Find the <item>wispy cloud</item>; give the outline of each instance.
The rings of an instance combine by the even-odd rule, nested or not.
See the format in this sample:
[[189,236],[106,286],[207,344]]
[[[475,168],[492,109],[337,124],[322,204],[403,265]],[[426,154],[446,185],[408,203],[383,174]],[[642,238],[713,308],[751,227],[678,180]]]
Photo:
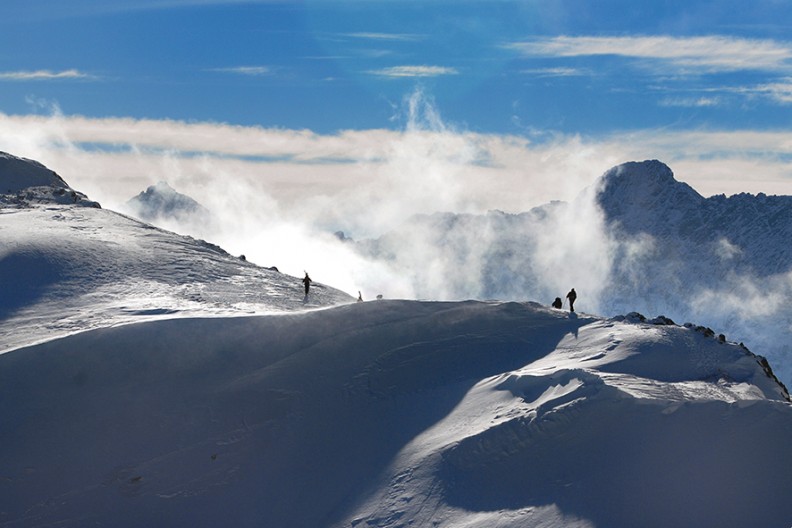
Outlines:
[[723,104],[723,100],[721,97],[713,96],[704,96],[702,97],[670,97],[660,100],[658,104],[665,107],[687,107],[691,108],[714,107],[719,106]]
[[786,78],[778,81],[757,86],[750,90],[761,95],[766,96],[779,103],[786,104],[792,104],[792,78]]
[[357,32],[353,33],[347,33],[342,36],[360,39],[382,41],[401,41],[412,42],[422,40],[425,38],[423,35],[413,34],[382,33],[370,32]]
[[611,55],[639,59],[648,59],[663,62],[683,71],[726,72],[744,70],[783,71],[792,68],[792,47],[788,43],[771,40],[747,39],[722,36],[682,37],[660,36],[629,36],[625,37],[560,36],[510,43],[507,47],[530,57],[578,57]]
[[210,70],[216,72],[252,76],[260,76],[269,75],[273,72],[269,67],[265,66],[236,66],[238,67],[216,68]]
[[542,77],[568,77],[590,75],[589,71],[576,68],[560,67],[554,67],[552,68],[545,68],[527,69],[521,70],[521,73]]
[[56,71],[44,70],[24,71],[0,72],[0,80],[21,81],[46,81],[57,80],[80,79],[95,79],[96,77],[79,71],[75,69],[68,69],[70,70]]
[[403,65],[375,70],[371,70],[367,73],[385,77],[396,78],[434,77],[459,74],[457,69],[450,67],[422,65]]

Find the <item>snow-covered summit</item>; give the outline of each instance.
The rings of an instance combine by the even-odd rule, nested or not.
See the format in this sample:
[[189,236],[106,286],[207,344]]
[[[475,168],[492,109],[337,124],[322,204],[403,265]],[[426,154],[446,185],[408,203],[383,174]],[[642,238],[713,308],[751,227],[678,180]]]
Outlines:
[[126,209],[135,216],[147,222],[155,222],[159,219],[170,219],[186,223],[191,221],[204,222],[209,221],[211,215],[208,209],[192,198],[175,190],[166,181],[159,181],[125,203]]
[[77,204],[82,206],[99,207],[99,203],[88,200],[87,196],[70,188],[68,184],[56,173],[37,161],[15,156],[4,152],[0,152],[0,204],[6,206],[10,205],[23,206],[33,203]]

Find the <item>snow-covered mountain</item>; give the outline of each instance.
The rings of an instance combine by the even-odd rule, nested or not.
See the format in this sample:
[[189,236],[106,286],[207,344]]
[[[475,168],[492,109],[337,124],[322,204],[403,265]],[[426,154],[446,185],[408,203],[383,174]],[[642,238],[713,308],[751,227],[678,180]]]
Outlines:
[[[163,230],[129,217],[103,209],[66,185],[61,178],[37,163],[5,155],[7,163],[0,166],[0,183],[11,190],[0,203],[0,337],[0,351],[84,330],[155,317],[210,316],[300,310],[305,308],[301,279],[282,274],[230,255],[216,245]],[[314,307],[323,307],[354,300],[347,294],[315,282],[307,304]],[[62,199],[73,192],[78,198],[77,202]]]
[[210,222],[212,217],[210,211],[191,197],[176,191],[166,182],[160,181],[126,202],[125,208],[130,214],[147,222],[156,223],[161,220],[173,220],[181,224],[202,223]]
[[44,203],[73,204],[92,207],[99,207],[99,203],[88,200],[84,194],[70,188],[58,174],[35,161],[19,157],[0,151],[0,206],[14,206],[23,207],[31,204]]
[[[436,526],[441,527],[526,527],[788,527],[792,514],[787,492],[792,488],[792,403],[765,359],[701,326],[677,326],[664,317],[647,321],[637,313],[609,318],[570,313],[531,302],[428,302],[392,300],[355,303],[345,294],[316,282],[305,304],[299,279],[252,265],[206,242],[180,236],[106,210],[62,202],[52,188],[0,170],[0,182],[21,181],[14,195],[27,198],[0,202],[0,441],[0,526],[257,526],[309,528]],[[559,203],[528,215],[551,215]]]
[[703,197],[685,183],[677,181],[668,167],[657,160],[622,164],[606,172],[597,183],[571,203],[552,203],[518,215],[493,211],[485,215],[436,214],[409,219],[401,228],[378,239],[357,244],[365,254],[394,263],[411,276],[419,296],[453,299],[538,299],[547,303],[576,286],[583,309],[614,315],[634,310],[654,315],[663,314],[679,321],[697,321],[761,350],[770,357],[786,383],[792,383],[792,348],[788,339],[792,328],[792,313],[785,304],[792,292],[792,196],[743,195]]

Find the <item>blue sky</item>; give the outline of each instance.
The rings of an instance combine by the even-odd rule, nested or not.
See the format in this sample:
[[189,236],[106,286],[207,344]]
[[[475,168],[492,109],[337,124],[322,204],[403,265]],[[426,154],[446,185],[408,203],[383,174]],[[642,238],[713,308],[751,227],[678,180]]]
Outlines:
[[590,134],[651,127],[785,128],[792,115],[792,41],[787,38],[792,20],[792,3],[772,1],[678,1],[664,2],[584,1],[348,0],[230,2],[219,0],[111,1],[5,0],[0,29],[0,112],[16,115],[39,111],[35,101],[56,102],[65,114],[207,121],[312,130],[317,132],[402,126],[393,108],[418,84],[433,98],[445,119],[471,131],[510,133],[545,131]]
[[[289,216],[326,230],[342,229],[358,236],[379,234],[411,214],[439,211],[482,212],[492,209],[518,213],[551,200],[570,200],[613,165],[631,160],[660,159],[703,195],[741,193],[792,194],[792,2],[767,0],[747,1],[417,0],[251,0],[4,0],[0,22],[0,150],[45,162],[76,188],[109,207],[116,206],[161,180],[201,201],[233,192],[267,203],[267,215]],[[369,206],[375,201],[378,214],[373,220]],[[232,200],[216,198],[218,208]]]

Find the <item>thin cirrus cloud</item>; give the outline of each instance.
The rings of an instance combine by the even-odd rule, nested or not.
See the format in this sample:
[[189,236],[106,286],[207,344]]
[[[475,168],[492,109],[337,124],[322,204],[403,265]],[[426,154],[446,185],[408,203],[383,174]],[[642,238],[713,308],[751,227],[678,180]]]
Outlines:
[[459,74],[457,69],[450,67],[422,65],[403,65],[375,70],[371,70],[367,73],[383,77],[394,78],[409,78],[436,77],[450,75],[455,75]]
[[521,73],[542,77],[569,77],[590,75],[590,72],[575,68],[561,67],[555,67],[553,68],[546,68],[526,69],[521,71]]
[[222,73],[227,73],[250,76],[262,76],[271,74],[272,72],[270,68],[266,66],[239,66],[235,67],[217,68],[210,70],[212,71]]
[[743,70],[782,71],[792,68],[792,46],[779,41],[712,36],[688,37],[650,36],[600,37],[584,36],[580,37],[558,36],[510,43],[506,47],[529,57],[568,57],[617,56],[662,62],[682,71],[692,70],[710,72],[730,72]]
[[346,37],[368,40],[385,41],[393,41],[412,42],[425,39],[422,35],[414,34],[381,33],[371,32],[357,32],[355,33],[347,33],[342,35]]
[[660,100],[658,104],[661,106],[670,107],[681,107],[698,108],[715,107],[723,104],[723,98],[716,96],[709,97],[705,96],[703,97],[687,97],[667,98]]
[[50,81],[54,80],[87,79],[92,79],[96,77],[82,72],[75,69],[68,69],[70,70],[58,71],[42,70],[24,71],[0,72],[0,80],[19,81]]
[[792,104],[792,78],[786,78],[777,82],[769,83],[757,86],[752,89],[746,90],[748,91],[769,97],[777,102],[785,104]]

